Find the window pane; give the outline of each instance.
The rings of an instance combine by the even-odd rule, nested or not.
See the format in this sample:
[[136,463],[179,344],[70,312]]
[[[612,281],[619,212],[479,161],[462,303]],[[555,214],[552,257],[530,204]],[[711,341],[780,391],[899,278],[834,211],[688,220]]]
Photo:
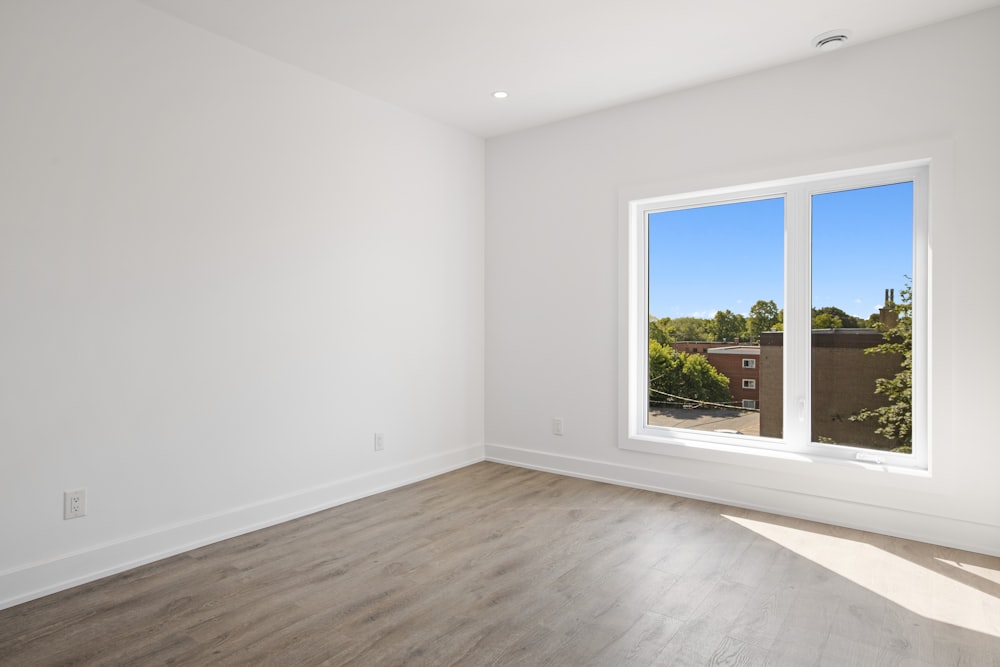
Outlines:
[[[647,418],[648,425],[781,437],[781,340],[768,358],[762,355],[761,339],[780,327],[783,307],[784,199],[773,198],[651,213],[648,218],[648,264],[649,378]],[[761,428],[767,411],[778,418],[770,433]]]
[[815,195],[812,199],[812,421],[813,442],[858,446],[878,450],[910,449],[911,400],[910,282],[913,272],[913,183],[902,183]]

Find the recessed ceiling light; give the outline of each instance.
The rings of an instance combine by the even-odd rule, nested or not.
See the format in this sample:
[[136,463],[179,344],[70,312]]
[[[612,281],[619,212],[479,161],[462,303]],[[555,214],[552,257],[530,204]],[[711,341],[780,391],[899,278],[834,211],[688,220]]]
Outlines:
[[814,47],[821,51],[830,51],[838,49],[845,45],[850,36],[850,31],[840,29],[829,31],[815,37],[812,42]]
[[504,99],[508,97],[508,91],[498,90],[492,93],[492,97],[496,99]]

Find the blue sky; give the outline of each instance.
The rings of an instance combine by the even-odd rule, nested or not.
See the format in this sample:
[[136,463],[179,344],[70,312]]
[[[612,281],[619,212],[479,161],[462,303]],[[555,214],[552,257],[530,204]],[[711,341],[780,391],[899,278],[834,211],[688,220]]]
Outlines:
[[[771,300],[783,308],[783,199],[771,199],[657,213],[650,216],[649,241],[650,263],[650,314],[659,317],[712,317],[717,310],[728,310],[745,315],[758,299]],[[855,316],[868,317],[883,303],[885,288],[895,288],[897,297],[907,275],[912,276],[912,186],[911,182],[818,195],[813,198],[813,307],[835,306]]]

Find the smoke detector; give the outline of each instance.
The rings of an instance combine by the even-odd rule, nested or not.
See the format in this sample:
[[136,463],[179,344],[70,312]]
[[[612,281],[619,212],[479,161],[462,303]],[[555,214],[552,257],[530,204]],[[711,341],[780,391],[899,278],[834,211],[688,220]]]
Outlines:
[[813,39],[812,43],[815,48],[823,52],[836,50],[844,46],[850,37],[850,31],[840,29],[833,30],[820,34]]

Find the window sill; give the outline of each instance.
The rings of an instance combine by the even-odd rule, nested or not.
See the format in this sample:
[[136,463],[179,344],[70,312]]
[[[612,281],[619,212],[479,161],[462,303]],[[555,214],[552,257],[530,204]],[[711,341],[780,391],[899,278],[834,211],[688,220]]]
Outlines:
[[[840,475],[850,476],[869,473],[884,473],[902,478],[931,479],[931,472],[929,468],[906,466],[885,462],[876,462],[852,459],[844,456],[830,456],[820,452],[786,451],[770,447],[766,448],[743,444],[729,444],[723,436],[713,434],[702,439],[693,439],[660,435],[634,435],[621,439],[619,449],[670,457],[689,459],[709,463],[752,468],[793,474]],[[751,437],[740,435],[739,440],[744,443]],[[830,445],[816,445],[817,449]]]

